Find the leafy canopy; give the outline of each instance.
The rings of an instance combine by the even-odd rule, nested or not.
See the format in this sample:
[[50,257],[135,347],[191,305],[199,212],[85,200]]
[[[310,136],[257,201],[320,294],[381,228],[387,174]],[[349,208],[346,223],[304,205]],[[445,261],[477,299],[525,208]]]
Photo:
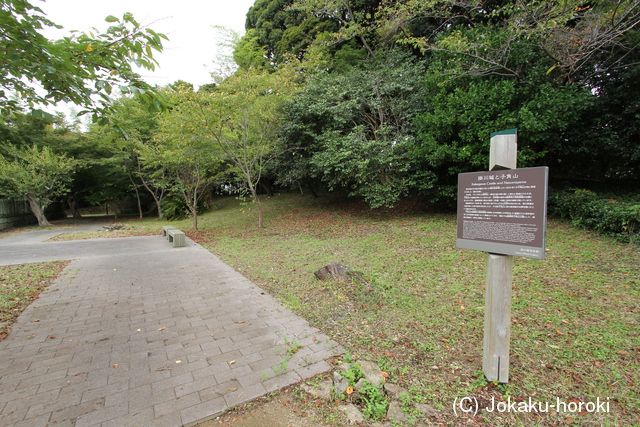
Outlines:
[[114,90],[139,96],[146,100],[150,108],[159,109],[163,107],[163,103],[151,86],[144,82],[134,70],[134,66],[153,70],[157,64],[152,53],[162,51],[162,40],[167,37],[139,24],[130,13],[125,13],[121,19],[110,15],[105,19],[111,25],[103,34],[96,30],[97,35],[75,32],[59,40],[49,40],[41,34],[46,27],[62,28],[46,18],[42,10],[25,0],[0,0],[0,112],[6,115],[18,109],[25,103],[34,110],[34,114],[49,116],[39,109],[60,102],[69,102],[85,108],[80,114],[91,113],[94,120],[104,120],[104,113],[109,109],[110,97]]
[[37,198],[45,208],[49,203],[68,191],[67,185],[76,164],[75,160],[55,153],[48,147],[39,148],[34,145],[20,149],[11,146],[6,149],[12,160],[0,155],[0,191],[5,194],[17,198]]

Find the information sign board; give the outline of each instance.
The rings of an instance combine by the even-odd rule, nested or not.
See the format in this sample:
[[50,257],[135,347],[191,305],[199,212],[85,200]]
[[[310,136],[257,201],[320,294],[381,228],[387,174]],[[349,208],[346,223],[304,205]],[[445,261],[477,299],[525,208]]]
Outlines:
[[545,247],[548,171],[547,167],[498,170],[486,172],[462,173],[458,177],[457,247],[499,254],[541,259],[545,258]]

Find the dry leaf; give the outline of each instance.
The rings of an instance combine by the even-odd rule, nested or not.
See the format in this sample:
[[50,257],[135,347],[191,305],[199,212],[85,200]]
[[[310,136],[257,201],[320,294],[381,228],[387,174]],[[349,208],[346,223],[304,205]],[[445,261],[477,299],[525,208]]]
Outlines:
[[79,372],[74,375],[74,376],[78,376],[83,374],[86,372],[83,371],[81,372]]
[[233,360],[229,362],[228,361],[229,365],[231,365],[237,363],[235,362],[237,361]]
[[113,368],[118,368],[119,366],[119,364],[115,364],[114,363]]
[[167,329],[166,328],[166,327],[162,327],[157,330],[160,331]]

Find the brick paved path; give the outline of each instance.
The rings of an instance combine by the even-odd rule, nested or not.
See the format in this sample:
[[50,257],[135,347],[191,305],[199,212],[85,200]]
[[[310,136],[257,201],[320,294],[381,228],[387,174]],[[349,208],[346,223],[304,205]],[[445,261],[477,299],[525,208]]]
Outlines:
[[[0,426],[174,426],[191,425],[210,418],[229,408],[330,369],[325,359],[342,351],[337,345],[205,249],[188,240],[188,247],[174,248],[161,236],[39,243],[57,232],[44,231],[0,240],[0,265],[58,259],[74,259],[55,283],[21,315],[8,337],[0,343]],[[301,346],[296,353],[287,350]]]

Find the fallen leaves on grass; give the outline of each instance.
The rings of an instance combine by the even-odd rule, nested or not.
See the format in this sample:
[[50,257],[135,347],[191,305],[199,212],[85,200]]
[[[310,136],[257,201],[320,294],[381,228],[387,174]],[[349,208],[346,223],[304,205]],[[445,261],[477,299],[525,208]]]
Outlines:
[[[58,276],[71,261],[58,261],[51,262],[27,264],[4,266],[0,266],[0,276],[3,286],[0,287],[0,322],[6,322],[4,326],[0,327],[0,340],[4,338],[9,332],[11,326],[26,307],[39,297],[40,293],[46,289]],[[34,319],[33,322],[39,322],[41,319]]]

